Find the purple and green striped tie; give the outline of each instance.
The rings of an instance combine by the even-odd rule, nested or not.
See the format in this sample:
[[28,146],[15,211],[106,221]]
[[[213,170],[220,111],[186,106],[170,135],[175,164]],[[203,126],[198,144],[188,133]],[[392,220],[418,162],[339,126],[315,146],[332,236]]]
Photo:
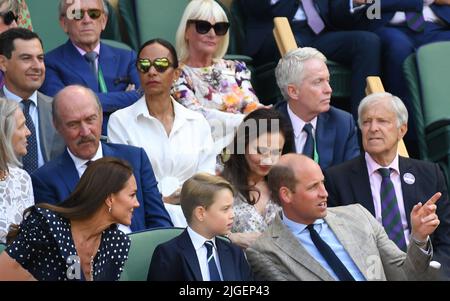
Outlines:
[[407,12],[405,14],[407,26],[412,30],[416,32],[421,32],[424,30],[425,26],[425,20],[423,15],[422,12],[418,13],[419,12]]
[[386,168],[379,168],[378,171],[382,178],[381,186],[380,190],[380,194],[382,214],[382,224],[385,229],[387,233],[389,238],[396,243],[396,244],[401,250],[406,251],[407,247],[402,223],[399,209],[395,192],[394,185],[390,177],[391,171],[393,170]]

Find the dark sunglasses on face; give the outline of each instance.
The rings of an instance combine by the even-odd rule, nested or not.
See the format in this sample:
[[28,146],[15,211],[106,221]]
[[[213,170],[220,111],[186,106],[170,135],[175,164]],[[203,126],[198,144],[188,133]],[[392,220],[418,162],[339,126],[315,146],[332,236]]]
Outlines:
[[230,24],[227,22],[218,22],[213,25],[210,22],[202,20],[188,20],[188,23],[192,23],[196,25],[195,26],[197,33],[201,34],[205,34],[207,33],[213,28],[217,36],[222,36],[226,34],[229,28]]
[[145,74],[146,73],[150,71],[151,66],[154,66],[155,70],[160,73],[164,73],[168,68],[172,66],[172,64],[169,60],[168,58],[156,58],[153,62],[149,59],[138,59],[136,63],[137,68],[140,72]]
[[79,9],[75,9],[68,13],[67,14],[67,18],[77,20],[82,20],[84,17],[85,13],[87,13],[89,17],[93,20],[99,19],[103,12],[103,11],[99,9],[89,9],[85,10]]
[[1,13],[0,12],[0,17],[4,18],[3,19],[3,23],[8,26],[14,21],[18,22],[18,17],[11,11],[7,11],[9,12]]

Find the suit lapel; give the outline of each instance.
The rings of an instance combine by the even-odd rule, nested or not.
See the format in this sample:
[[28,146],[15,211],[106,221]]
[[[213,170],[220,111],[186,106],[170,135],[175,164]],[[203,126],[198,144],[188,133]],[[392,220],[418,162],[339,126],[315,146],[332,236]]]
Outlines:
[[334,279],[309,253],[298,241],[296,237],[284,226],[279,215],[277,215],[273,223],[272,232],[272,237],[274,242],[285,254],[293,259],[303,266],[322,280],[329,281]]
[[[409,217],[409,212],[411,212],[414,206],[419,200],[417,200],[417,196],[416,191],[417,184],[415,183],[411,184],[407,184],[404,180],[404,174],[408,173],[413,175],[413,176],[417,177],[416,171],[413,165],[411,164],[409,159],[399,156],[399,162],[400,178],[402,190],[403,201],[405,208],[405,213],[407,217]],[[407,218],[409,228],[411,229],[410,219],[411,218]]]
[[38,91],[37,98],[38,106],[39,126],[40,130],[39,132],[40,144],[45,163],[46,162],[50,161],[53,142],[55,134],[55,130],[52,121],[51,104],[47,102],[43,99],[43,95]]
[[182,251],[181,252],[183,255],[187,263],[190,270],[189,271],[192,275],[194,277],[192,277],[194,281],[203,281],[203,278],[201,272],[200,267],[196,253],[193,245],[191,241],[188,233],[186,229],[184,231],[180,237],[180,239],[178,243]]
[[325,166],[330,166],[333,161],[334,152],[333,152],[336,134],[336,130],[335,126],[327,123],[329,116],[329,112],[324,112],[326,113],[319,114],[317,121],[316,137],[317,149],[319,156],[319,164],[322,168]]
[[375,216],[375,210],[374,205],[368,172],[367,165],[365,160],[364,155],[360,155],[356,160],[355,158],[355,163],[352,167],[352,174],[350,183],[352,188],[353,193],[355,202],[359,203],[363,206]]
[[64,46],[63,53],[63,59],[61,63],[66,64],[68,69],[71,70],[79,76],[81,80],[85,83],[85,85],[91,89],[95,92],[99,92],[97,80],[95,76],[91,70],[88,63],[75,47],[69,39]]
[[58,163],[59,167],[56,172],[58,173],[65,184],[69,192],[72,192],[77,184],[79,180],[79,176],[74,163],[67,150],[67,148],[62,155],[61,154],[60,160]]
[[[118,69],[120,66],[117,53],[116,54],[110,49],[108,45],[101,43],[99,58],[99,65],[101,68],[105,82],[108,86],[109,83],[114,84],[114,76],[118,76]],[[108,87],[108,91],[112,89],[112,87]]]
[[233,258],[232,258],[229,245],[224,242],[219,238],[216,237],[216,244],[219,256],[220,265],[223,278],[223,281],[233,280],[237,280],[234,269]]

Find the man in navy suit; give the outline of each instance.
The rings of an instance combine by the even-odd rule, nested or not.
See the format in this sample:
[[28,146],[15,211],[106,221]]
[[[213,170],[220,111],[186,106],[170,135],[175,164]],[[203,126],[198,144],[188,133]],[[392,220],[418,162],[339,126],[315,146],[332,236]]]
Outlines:
[[365,154],[342,164],[333,167],[325,171],[325,183],[328,193],[328,206],[346,205],[359,203],[371,212],[385,227],[388,233],[391,226],[385,222],[390,218],[382,212],[386,212],[387,193],[383,188],[383,172],[379,169],[389,170],[395,193],[396,203],[398,210],[398,216],[399,235],[403,234],[401,238],[403,242],[408,243],[411,232],[410,214],[414,205],[432,196],[436,192],[441,192],[442,196],[437,205],[437,214],[441,222],[439,226],[431,237],[435,254],[434,258],[441,263],[443,272],[449,277],[450,273],[450,207],[447,189],[443,175],[437,164],[402,157],[398,155],[397,149],[398,141],[403,138],[407,130],[408,113],[404,104],[399,98],[387,93],[378,93],[369,96],[362,100],[359,109],[359,123],[362,133],[362,137]]
[[289,21],[298,45],[302,47],[313,47],[319,50],[328,58],[343,64],[351,68],[352,79],[351,88],[351,111],[356,121],[358,103],[365,95],[364,89],[366,76],[378,75],[380,66],[380,41],[375,34],[365,31],[348,31],[342,30],[352,24],[353,19],[350,14],[349,0],[340,1],[334,0],[239,0],[242,11],[246,19],[246,41],[244,52],[253,58],[256,65],[277,60],[280,56],[276,46],[272,31],[274,17],[287,17]]
[[126,107],[137,101],[140,97],[135,88],[139,87],[139,79],[135,66],[136,56],[135,52],[112,47],[100,42],[100,36],[106,25],[108,16],[108,8],[102,0],[79,0],[75,1],[61,0],[60,5],[60,24],[64,31],[68,34],[69,40],[64,44],[46,54],[45,61],[47,72],[45,81],[40,90],[46,95],[53,96],[60,90],[68,85],[79,84],[88,87],[98,95],[102,104],[104,116],[103,133],[106,136],[106,127],[109,116],[112,112]]
[[[277,104],[276,109],[283,113],[289,120],[292,126],[293,133],[287,137],[284,152],[292,152],[303,153],[315,160],[323,169],[343,162],[359,155],[359,147],[357,137],[357,131],[354,119],[350,114],[334,107],[330,106],[330,101],[332,90],[329,84],[329,74],[325,56],[314,48],[304,47],[289,52],[280,60],[276,70],[277,83],[284,97],[287,101]],[[311,151],[306,152],[307,144],[311,144]],[[307,133],[307,125],[310,125],[311,133]]]
[[135,231],[159,227],[171,227],[172,223],[168,214],[163,205],[160,193],[157,188],[157,182],[147,155],[143,149],[125,145],[105,143],[100,141],[102,119],[100,102],[95,94],[90,89],[80,86],[69,86],[60,91],[54,98],[53,107],[53,120],[56,130],[61,134],[68,148],[60,156],[49,162],[32,174],[33,189],[36,203],[43,203],[58,204],[67,198],[73,190],[90,162],[106,156],[116,157],[128,161],[133,168],[137,184],[137,197],[141,207],[134,209],[131,228],[121,228],[126,232],[130,230]]

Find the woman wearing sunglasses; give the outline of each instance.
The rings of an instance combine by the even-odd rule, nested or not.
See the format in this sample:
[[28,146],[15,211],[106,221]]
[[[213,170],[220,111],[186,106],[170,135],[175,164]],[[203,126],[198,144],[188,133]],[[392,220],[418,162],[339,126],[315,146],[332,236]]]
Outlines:
[[[174,98],[188,108],[202,113],[214,128],[213,136],[219,151],[231,142],[236,128],[242,121],[245,114],[251,112],[260,105],[251,85],[250,79],[251,75],[249,70],[243,62],[233,61],[223,59],[228,47],[229,39],[229,23],[225,12],[218,3],[213,0],[193,0],[186,7],[176,34],[176,44],[181,64],[181,74],[178,80],[174,85],[172,91]],[[223,142],[217,141],[223,137]]]
[[170,94],[171,86],[178,77],[180,73],[176,51],[170,43],[161,39],[154,39],[145,43],[138,52],[137,67],[144,96],[131,106],[117,111],[111,115],[108,125],[108,136],[111,142],[127,144],[144,148],[150,160],[158,182],[158,186],[169,213],[175,226],[187,226],[179,204],[179,194],[182,183],[198,172],[204,172],[215,173],[215,155],[213,151],[213,142],[209,125],[203,116],[184,107],[173,99]]

